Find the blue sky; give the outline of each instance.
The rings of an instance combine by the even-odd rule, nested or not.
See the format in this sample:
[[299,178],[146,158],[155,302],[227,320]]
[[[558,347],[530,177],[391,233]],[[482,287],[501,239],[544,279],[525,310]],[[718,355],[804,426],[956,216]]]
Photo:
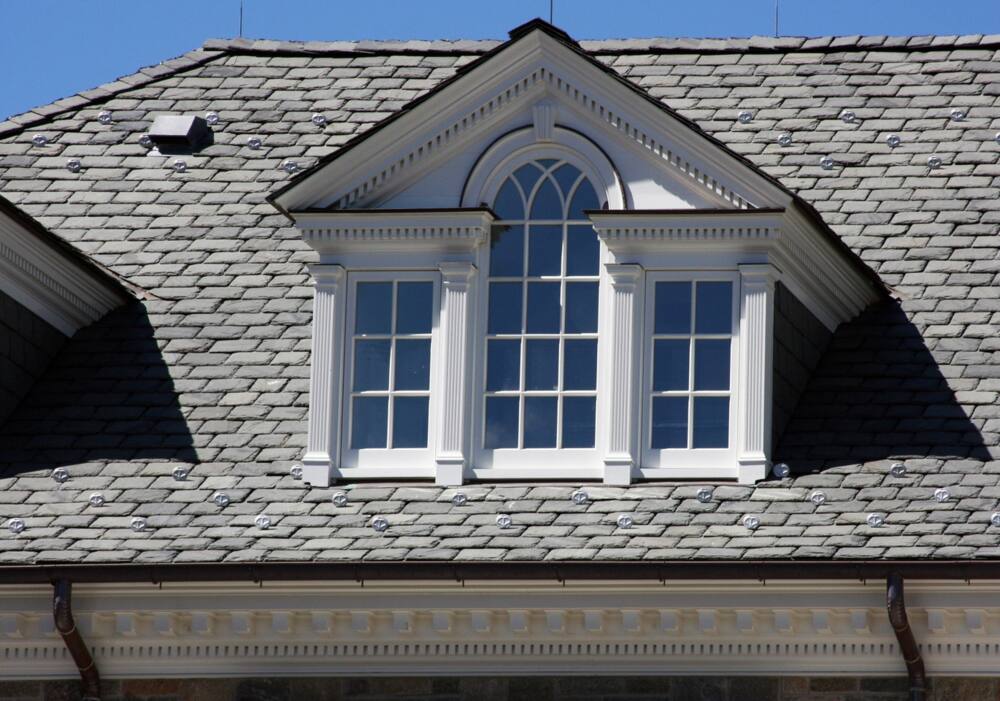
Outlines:
[[[0,0],[3,20],[0,29],[0,119],[92,87],[200,46],[206,38],[236,36],[241,0]],[[245,0],[244,35],[248,37],[317,40],[380,38],[505,38],[507,30],[535,16],[548,17],[550,0]],[[773,34],[774,0],[555,0],[555,23],[579,39],[660,36],[717,37]],[[1000,34],[1000,0],[780,0],[780,33],[785,35],[874,34]]]

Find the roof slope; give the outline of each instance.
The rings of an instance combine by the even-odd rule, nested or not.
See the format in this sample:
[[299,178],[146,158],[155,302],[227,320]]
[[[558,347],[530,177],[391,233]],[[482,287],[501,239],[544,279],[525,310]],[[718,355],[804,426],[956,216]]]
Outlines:
[[[287,160],[305,168],[417,97],[496,44],[487,42],[345,43],[213,42],[176,64],[119,80],[111,88],[0,124],[0,192],[50,230],[157,298],[120,311],[74,338],[0,434],[0,517],[24,517],[29,527],[19,535],[0,534],[0,562],[375,559],[574,559],[992,557],[1000,555],[988,518],[1000,499],[1000,408],[1000,285],[1000,207],[1000,37],[581,42],[598,59],[797,192],[902,298],[839,330],[779,448],[797,470],[822,470],[754,487],[719,487],[709,505],[694,500],[695,486],[588,487],[590,504],[574,505],[570,485],[467,486],[468,504],[453,507],[449,490],[419,485],[352,486],[348,507],[330,504],[332,489],[307,489],[286,474],[305,444],[311,292],[304,266],[311,253],[264,197],[292,177],[279,167]],[[149,157],[138,139],[158,112],[220,113],[214,145],[187,160],[185,173],[169,168],[175,157]],[[367,526],[372,514],[385,514],[393,526],[383,535]],[[907,476],[894,478],[886,470],[895,458],[906,458]],[[871,511],[889,515],[885,526],[871,529],[864,520]],[[58,485],[47,474],[52,467],[66,466],[70,480]],[[497,512],[511,513],[515,526],[503,531],[494,524]],[[750,512],[764,525],[752,534],[739,523]],[[133,516],[146,516],[149,529],[137,534],[128,527]],[[265,511],[276,525],[264,532],[252,524]],[[233,500],[223,509],[208,501],[220,489]],[[84,169],[74,175],[64,168],[67,157],[80,158]],[[617,528],[619,513],[632,513],[635,528]],[[173,468],[194,466],[184,482],[171,478]],[[806,498],[817,487],[827,494],[818,508]],[[102,508],[87,504],[96,490],[108,501]],[[328,117],[323,129],[309,121],[315,111]],[[947,502],[932,499],[942,485],[951,491]],[[31,145],[36,132],[50,137],[45,147]],[[250,135],[264,140],[260,151],[247,148]],[[742,109],[754,113],[748,125],[735,120]],[[112,112],[112,124],[97,121],[102,109]],[[783,131],[793,135],[788,147],[776,142]],[[902,138],[896,149],[885,143],[889,133]],[[853,123],[840,120],[842,109],[856,113]],[[825,155],[836,161],[829,171],[819,165]]]

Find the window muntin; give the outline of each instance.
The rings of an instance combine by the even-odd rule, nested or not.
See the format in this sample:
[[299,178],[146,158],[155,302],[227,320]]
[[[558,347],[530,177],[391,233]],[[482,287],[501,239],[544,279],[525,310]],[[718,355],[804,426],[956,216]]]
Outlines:
[[347,323],[348,341],[345,357],[345,386],[343,446],[344,466],[349,467],[388,461],[398,465],[400,458],[428,455],[431,444],[432,355],[438,305],[437,278],[423,273],[351,273]]
[[733,449],[735,355],[737,322],[736,309],[737,282],[734,274],[673,275],[650,273],[647,291],[646,318],[646,378],[643,409],[646,419],[643,440],[644,466],[667,468],[688,463],[697,453],[716,454]]
[[601,207],[592,183],[573,165],[553,159],[540,159],[518,167],[501,185],[492,207],[500,220],[491,235],[487,287],[487,329],[485,357],[485,398],[481,447],[488,451],[528,449],[594,449],[596,441],[597,337],[598,323],[599,245],[596,234],[583,211]]

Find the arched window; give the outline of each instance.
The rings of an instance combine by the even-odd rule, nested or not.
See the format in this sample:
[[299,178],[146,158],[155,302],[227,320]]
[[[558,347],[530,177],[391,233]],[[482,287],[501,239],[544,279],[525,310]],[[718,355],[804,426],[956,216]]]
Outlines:
[[491,206],[499,219],[491,234],[488,268],[483,427],[478,439],[484,451],[564,449],[594,449],[595,443],[597,384],[600,245],[585,211],[599,209],[602,204],[591,181],[573,164],[559,159],[539,158],[520,165],[503,181]]

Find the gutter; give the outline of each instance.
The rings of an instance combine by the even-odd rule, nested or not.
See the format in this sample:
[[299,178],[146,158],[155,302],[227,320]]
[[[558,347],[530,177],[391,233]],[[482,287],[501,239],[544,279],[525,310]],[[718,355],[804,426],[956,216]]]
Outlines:
[[919,648],[916,642],[908,621],[905,605],[903,582],[903,578],[898,572],[893,572],[887,578],[887,606],[889,619],[898,642],[906,666],[909,679],[910,689],[909,695],[910,701],[925,701],[926,695],[926,681],[924,665]]
[[100,701],[100,675],[92,656],[76,626],[71,607],[71,582],[66,579],[59,579],[53,583],[53,613],[55,625],[76,665],[82,681],[81,701]]
[[409,581],[570,580],[592,581],[609,580],[653,581],[684,580],[887,580],[893,574],[913,580],[948,580],[953,581],[1000,580],[1000,560],[868,560],[860,561],[826,560],[752,560],[702,561],[689,560],[668,562],[633,561],[581,562],[530,561],[470,562],[431,561],[366,562],[296,562],[60,565],[0,566],[0,585],[49,584],[62,580],[75,583],[131,583],[262,581]]

